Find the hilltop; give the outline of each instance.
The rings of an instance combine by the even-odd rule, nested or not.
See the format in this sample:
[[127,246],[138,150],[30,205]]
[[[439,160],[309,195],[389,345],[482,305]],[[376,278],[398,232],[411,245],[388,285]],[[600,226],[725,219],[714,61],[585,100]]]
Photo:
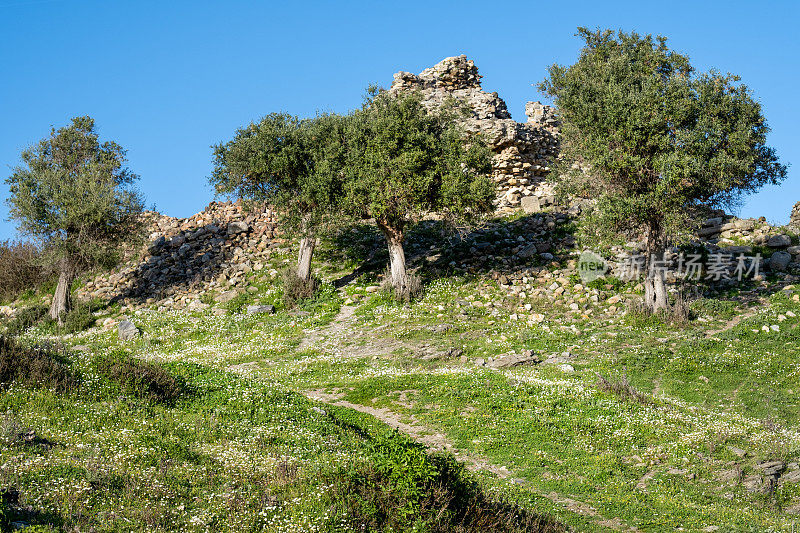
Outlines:
[[[800,318],[800,206],[785,228],[718,212],[701,221],[691,243],[670,249],[667,266],[674,296],[686,299],[682,317],[648,316],[636,311],[642,285],[621,275],[626,261],[642,251],[642,243],[600,243],[608,270],[592,280],[581,276],[581,236],[594,206],[590,197],[560,205],[546,176],[558,148],[558,113],[545,105],[530,103],[527,124],[513,122],[498,94],[483,92],[475,64],[460,55],[417,74],[397,73],[390,91],[420,88],[427,106],[439,106],[450,96],[464,99],[472,111],[465,125],[491,133],[497,212],[482,225],[455,231],[431,215],[408,236],[409,263],[424,279],[424,294],[411,302],[398,302],[382,283],[388,257],[383,237],[371,220],[324,236],[313,273],[322,281],[318,294],[294,307],[284,302],[281,272],[296,259],[298,240],[270,207],[213,201],[203,212],[182,220],[148,211],[145,243],[129,247],[123,262],[110,271],[93,272],[77,282],[74,293],[85,305],[70,332],[35,317],[50,296],[33,290],[0,309],[8,317],[0,328],[17,330],[21,347],[41,347],[75,380],[66,394],[56,382],[13,379],[0,393],[5,412],[2,455],[5,514],[19,523],[98,531],[178,529],[187,530],[350,531],[364,524],[368,530],[473,531],[481,530],[592,531],[772,531],[789,529],[800,512],[800,437],[796,394],[800,387],[797,352]],[[721,255],[722,272],[733,274],[740,254],[761,270],[740,281],[728,275],[688,284],[678,281],[682,254]]]

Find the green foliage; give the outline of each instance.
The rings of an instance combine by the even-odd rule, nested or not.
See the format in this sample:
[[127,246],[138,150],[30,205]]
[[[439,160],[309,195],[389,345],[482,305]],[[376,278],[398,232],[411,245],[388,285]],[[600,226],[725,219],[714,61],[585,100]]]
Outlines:
[[33,305],[17,310],[15,316],[7,321],[5,325],[5,333],[11,336],[16,336],[22,333],[32,326],[39,323],[47,318],[47,307],[39,305]]
[[418,94],[390,95],[386,93],[372,93],[363,109],[353,113],[347,122],[346,139],[348,146],[345,173],[347,177],[342,204],[345,212],[357,218],[375,218],[383,229],[401,233],[408,222],[424,211],[435,211],[449,218],[469,219],[491,210],[495,190],[487,176],[490,170],[490,153],[479,135],[468,137],[455,126],[454,115],[428,113],[422,105]]
[[741,308],[736,302],[716,299],[702,298],[691,302],[690,309],[697,314],[707,315],[718,319],[728,320],[734,317]]
[[80,302],[62,316],[62,324],[59,325],[49,317],[47,307],[40,305],[32,305],[18,310],[15,316],[7,321],[5,325],[5,333],[11,336],[20,335],[31,327],[36,325],[40,326],[46,331],[56,334],[71,334],[86,330],[94,325],[96,319],[92,311],[97,308],[98,304],[91,302],[86,303]]
[[63,325],[60,329],[66,333],[75,333],[86,330],[94,325],[96,320],[92,312],[93,306],[90,304],[79,304],[65,314],[63,318]]
[[564,531],[564,526],[546,516],[533,513],[515,505],[502,503],[487,497],[471,474],[449,454],[428,454],[425,448],[395,431],[377,436],[367,445],[367,463],[355,463],[347,470],[335,472],[330,479],[333,485],[333,502],[337,510],[344,511],[351,528],[372,531],[404,531],[415,530],[437,532],[482,532],[486,531],[509,532],[537,531],[542,533]]
[[125,167],[125,149],[113,142],[100,142],[93,119],[89,117],[75,117],[69,126],[52,130],[50,136],[22,152],[22,163],[6,181],[10,190],[8,204],[11,217],[17,221],[23,234],[31,236],[38,242],[48,244],[46,249],[56,259],[66,262],[69,269],[73,270],[97,264],[107,264],[114,259],[116,247],[136,234],[139,227],[138,216],[144,207],[141,197],[132,185],[138,177]]
[[136,397],[163,404],[172,405],[178,400],[188,394],[189,390],[184,379],[171,374],[161,366],[151,363],[132,358],[124,352],[114,352],[99,358],[95,361],[97,371],[113,382],[119,385],[123,391]]
[[273,113],[260,120],[238,130],[231,141],[214,146],[214,168],[209,180],[217,193],[269,204],[278,208],[284,216],[284,226],[294,226],[305,232],[329,219],[335,207],[341,184],[340,169],[344,146],[342,142],[343,118],[337,115],[320,115],[313,119],[301,120],[285,113]]
[[15,382],[30,387],[42,387],[64,393],[75,389],[77,381],[63,361],[46,349],[24,347],[10,337],[0,336],[0,383],[7,385]]
[[562,119],[562,160],[559,164],[560,186],[569,192],[588,194],[598,199],[599,223],[593,228],[612,234],[647,235],[649,244],[657,248],[667,236],[676,240],[690,226],[700,206],[731,206],[742,194],[751,193],[764,185],[777,183],[786,177],[786,167],[779,162],[774,150],[765,144],[769,129],[759,104],[737,77],[714,72],[697,74],[685,56],[668,49],[665,38],[579,28],[579,34],[586,43],[577,62],[569,67],[553,65],[540,88],[554,99]]

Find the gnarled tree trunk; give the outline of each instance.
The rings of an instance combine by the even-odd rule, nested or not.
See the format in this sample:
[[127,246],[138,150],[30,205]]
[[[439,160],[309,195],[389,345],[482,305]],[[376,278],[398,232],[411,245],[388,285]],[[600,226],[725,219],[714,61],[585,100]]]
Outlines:
[[664,269],[662,264],[658,264],[664,260],[665,245],[663,236],[658,226],[654,225],[648,232],[646,244],[646,253],[647,255],[645,265],[646,269],[644,287],[644,300],[645,306],[650,312],[655,312],[661,309],[668,309],[669,307]]
[[314,250],[317,243],[317,239],[313,237],[303,237],[300,241],[300,245],[298,257],[297,270],[297,276],[304,281],[309,281],[311,274],[311,263]]
[[71,310],[71,299],[70,288],[75,275],[74,270],[67,260],[62,260],[60,264],[60,271],[58,283],[54,294],[50,309],[50,316],[53,320],[57,320],[59,325],[63,325],[63,315]]
[[384,222],[378,221],[378,224],[385,236],[387,240],[390,258],[390,265],[391,283],[397,294],[403,296],[407,288],[407,275],[405,255],[403,245],[404,235],[401,229],[393,228]]

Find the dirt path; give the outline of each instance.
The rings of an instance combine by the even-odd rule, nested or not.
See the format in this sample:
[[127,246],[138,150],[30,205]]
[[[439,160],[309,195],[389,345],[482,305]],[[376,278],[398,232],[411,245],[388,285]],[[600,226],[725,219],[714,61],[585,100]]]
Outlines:
[[[744,312],[735,316],[729,320],[720,329],[706,331],[706,338],[712,337],[729,330],[741,323],[742,321],[752,317],[757,313],[757,306],[753,305],[753,306],[746,308]],[[757,298],[749,302],[752,303],[756,303],[760,305],[764,305],[768,302],[762,298]]]
[[[324,390],[311,390],[303,392],[307,397],[330,405],[345,407],[370,415],[403,433],[432,450],[452,453],[456,459],[466,464],[468,470],[489,472],[501,479],[508,479],[572,512],[588,517],[598,525],[614,530],[635,531],[618,518],[608,519],[591,506],[562,494],[540,491],[523,478],[517,477],[506,467],[493,464],[485,458],[457,448],[446,435],[426,426],[411,415],[402,415],[389,409],[358,404],[343,400],[343,393],[331,393]],[[325,327],[308,332],[298,346],[298,350],[316,349],[322,352],[339,353],[344,357],[361,358],[388,357],[402,349],[418,352],[420,347],[413,344],[385,336],[380,328],[364,329],[355,322],[355,306],[342,306],[338,315]]]
[[455,447],[446,436],[422,425],[412,416],[404,416],[385,408],[372,407],[353,403],[342,399],[343,394],[333,394],[318,389],[304,392],[308,398],[332,405],[350,408],[360,412],[369,414],[403,433],[432,450],[451,452],[457,460],[466,464],[469,470],[489,472],[502,479],[511,479],[513,483],[524,486],[529,490],[548,499],[572,512],[589,517],[600,526],[619,531],[637,531],[637,528],[628,527],[618,516],[612,519],[606,518],[590,505],[554,492],[545,493],[534,487],[523,478],[512,478],[512,472],[506,467],[493,464],[483,457],[477,456]]
[[352,318],[354,314],[356,307],[352,306],[343,305],[335,318],[325,327],[313,331],[306,335],[298,346],[298,350],[303,350],[311,348],[327,338],[333,337],[335,338],[347,334],[351,329]]

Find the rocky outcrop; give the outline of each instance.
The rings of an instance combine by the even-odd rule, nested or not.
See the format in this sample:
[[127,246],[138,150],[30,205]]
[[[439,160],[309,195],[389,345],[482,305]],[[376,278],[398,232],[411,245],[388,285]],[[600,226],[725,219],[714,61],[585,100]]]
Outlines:
[[790,216],[789,226],[796,230],[800,231],[800,202],[797,202],[793,207],[791,211]]
[[527,102],[525,110],[528,119],[526,123],[519,123],[512,119],[504,101],[494,92],[487,92],[482,89],[477,67],[465,55],[447,58],[417,75],[407,72],[397,72],[389,92],[394,92],[415,90],[421,93],[425,107],[436,109],[452,98],[461,102],[471,111],[471,115],[463,120],[463,126],[468,132],[481,134],[494,154],[492,178],[498,189],[496,204],[499,211],[509,211],[521,208],[524,199],[531,197],[526,203],[526,212],[534,212],[553,203],[553,189],[546,183],[546,178],[558,150],[559,123],[553,107],[536,102]]

